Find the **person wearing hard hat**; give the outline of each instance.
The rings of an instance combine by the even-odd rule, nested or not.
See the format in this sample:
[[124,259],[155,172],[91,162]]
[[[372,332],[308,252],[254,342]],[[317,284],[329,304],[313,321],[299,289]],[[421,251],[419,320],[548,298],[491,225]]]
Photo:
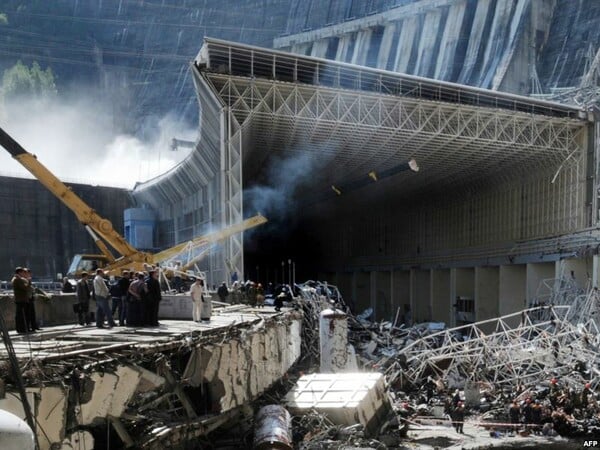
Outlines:
[[587,408],[590,399],[592,395],[591,389],[591,385],[590,383],[586,383],[583,388],[579,396],[579,401],[582,408]]
[[261,307],[260,308],[264,307],[265,297],[264,293],[264,289],[261,283],[258,283],[256,289],[256,301],[257,307]]

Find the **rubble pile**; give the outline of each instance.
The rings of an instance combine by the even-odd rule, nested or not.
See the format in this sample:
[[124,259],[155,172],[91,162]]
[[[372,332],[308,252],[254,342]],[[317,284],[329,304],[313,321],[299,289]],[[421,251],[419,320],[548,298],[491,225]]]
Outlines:
[[[456,444],[455,438],[461,434],[463,422],[476,427],[491,438],[506,437],[521,435],[568,436],[600,435],[600,407],[598,400],[600,365],[600,336],[597,319],[600,311],[600,295],[597,290],[583,291],[570,282],[552,280],[553,291],[550,295],[535,302],[526,310],[485,321],[449,329],[442,323],[425,323],[408,326],[386,321],[380,322],[370,321],[371,309],[357,316],[349,315],[349,341],[354,345],[361,370],[382,372],[385,376],[388,395],[394,411],[376,435],[366,436],[361,425],[349,427],[328,422],[326,417],[314,412],[295,418],[295,442],[301,442],[300,448],[338,448],[355,446],[376,448],[397,447],[411,442],[405,439],[408,430],[421,430],[429,424],[444,424],[447,446],[439,436],[434,446],[444,447]],[[313,305],[302,307],[313,330],[320,309]]]

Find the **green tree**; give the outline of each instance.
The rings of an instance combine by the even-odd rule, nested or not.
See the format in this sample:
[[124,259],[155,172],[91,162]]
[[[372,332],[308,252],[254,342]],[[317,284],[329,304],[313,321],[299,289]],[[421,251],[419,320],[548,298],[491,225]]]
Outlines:
[[50,67],[43,71],[37,62],[33,62],[30,69],[19,60],[12,68],[6,70],[3,75],[1,89],[4,99],[9,100],[9,99],[24,96],[34,96],[40,98],[46,98],[51,97],[57,94],[57,90],[54,79],[54,76]]
[[8,19],[6,14],[2,13],[0,13],[0,25],[7,25],[8,23]]

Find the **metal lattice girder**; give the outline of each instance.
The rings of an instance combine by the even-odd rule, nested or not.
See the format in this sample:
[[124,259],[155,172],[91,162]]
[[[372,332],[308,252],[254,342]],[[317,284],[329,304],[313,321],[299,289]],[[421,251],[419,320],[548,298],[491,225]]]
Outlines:
[[[392,381],[400,376],[409,383],[420,384],[430,375],[436,375],[446,380],[457,375],[463,381],[488,382],[498,386],[537,381],[549,376],[560,375],[567,377],[567,382],[580,383],[583,375],[573,375],[573,368],[583,361],[592,370],[600,360],[598,327],[595,320],[585,317],[599,301],[598,291],[591,291],[569,305],[535,307],[509,315],[435,333],[415,341],[401,350],[397,358],[403,361],[403,370],[398,371],[398,365],[391,365],[387,372]],[[485,334],[483,328],[492,331]],[[514,326],[516,319],[520,324]]]
[[312,192],[322,191],[331,185],[355,178],[367,170],[386,170],[409,158],[416,158],[425,176],[397,177],[403,193],[439,189],[466,181],[470,183],[504,175],[511,178],[521,177],[535,170],[554,170],[567,159],[566,167],[579,164],[584,156],[585,125],[578,110],[515,96],[422,79],[339,63],[214,40],[207,40],[195,66],[242,127],[244,177],[255,179],[273,156],[281,158],[290,157],[296,152],[314,153],[319,165],[311,179]]

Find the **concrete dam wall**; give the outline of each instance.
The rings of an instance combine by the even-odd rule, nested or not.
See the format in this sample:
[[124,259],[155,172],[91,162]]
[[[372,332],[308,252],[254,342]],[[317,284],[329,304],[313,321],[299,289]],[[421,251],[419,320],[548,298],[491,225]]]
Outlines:
[[59,0],[51,2],[28,2],[5,0],[0,10],[9,18],[0,35],[0,72],[20,59],[29,64],[33,61],[52,68],[57,77],[59,92],[74,86],[89,86],[102,90],[115,109],[115,125],[143,134],[152,117],[160,117],[169,112],[191,123],[196,123],[198,114],[189,65],[200,47],[204,35],[267,47],[274,47],[390,70],[514,92],[526,93],[558,87],[576,85],[600,41],[600,6],[597,1],[549,0],[258,0],[174,0],[159,2],[135,2]]
[[337,2],[329,2],[329,16],[324,14],[325,4],[319,10],[319,16],[330,17],[333,11],[346,11],[347,16],[333,15],[327,24],[320,25],[311,19],[315,9],[306,11],[299,5],[309,3],[295,0],[291,11],[305,11],[306,19],[303,26],[298,18],[288,20],[288,35],[274,39],[274,47],[308,55],[486,88],[523,94],[548,92],[552,87],[575,86],[598,49],[599,35],[600,8],[597,2],[572,2],[555,0],[426,0],[411,2],[397,2],[386,11],[378,12],[376,8],[348,13],[348,8],[332,8]]

